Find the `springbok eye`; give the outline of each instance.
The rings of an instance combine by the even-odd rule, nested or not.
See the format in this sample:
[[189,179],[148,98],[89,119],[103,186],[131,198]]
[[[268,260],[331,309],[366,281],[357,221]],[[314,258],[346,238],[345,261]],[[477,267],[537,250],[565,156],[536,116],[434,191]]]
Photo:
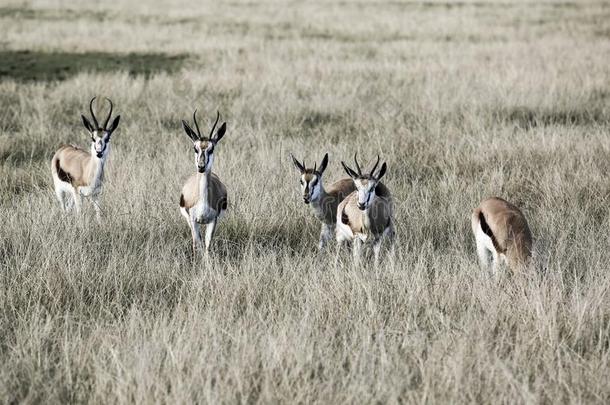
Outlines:
[[304,181],[302,180],[300,180],[300,184],[303,185],[304,185]]

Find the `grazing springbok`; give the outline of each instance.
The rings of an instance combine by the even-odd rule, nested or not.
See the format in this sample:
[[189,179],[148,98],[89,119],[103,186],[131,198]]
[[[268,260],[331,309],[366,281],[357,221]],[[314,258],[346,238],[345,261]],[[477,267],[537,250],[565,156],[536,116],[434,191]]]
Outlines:
[[359,263],[361,245],[371,239],[372,241],[375,260],[376,265],[379,261],[379,255],[383,238],[393,239],[394,234],[393,215],[393,203],[389,189],[379,180],[385,175],[387,166],[384,161],[379,172],[376,176],[375,171],[379,163],[379,157],[369,174],[363,174],[355,154],[354,159],[357,171],[355,171],[346,165],[343,161],[341,162],[346,172],[353,180],[356,190],[340,203],[337,212],[337,242],[341,244],[346,241],[351,241],[355,263]]
[[291,154],[294,165],[300,173],[300,184],[304,202],[311,205],[315,215],[322,223],[321,231],[318,246],[321,251],[324,248],[327,242],[332,236],[335,229],[337,214],[337,208],[340,202],[344,200],[347,196],[356,189],[352,180],[348,178],[341,179],[331,184],[327,189],[323,186],[322,177],[325,170],[328,164],[328,153],[326,153],[322,160],[319,169],[315,163],[313,168],[306,168],[305,161],[301,163]]
[[62,145],[53,156],[51,163],[51,168],[55,192],[63,210],[68,212],[74,204],[77,212],[80,212],[82,204],[82,196],[90,197],[94,205],[97,218],[100,222],[100,214],[99,197],[102,187],[105,166],[109,153],[111,136],[119,124],[120,115],[116,116],[110,126],[108,125],[113,109],[113,105],[111,99],[106,99],[110,105],[110,110],[102,126],[99,125],[93,110],[94,97],[90,100],[89,107],[93,124],[83,115],[81,115],[83,124],[90,134],[91,144],[89,152],[74,145]]
[[194,146],[196,173],[191,175],[183,186],[180,198],[180,209],[182,214],[186,219],[191,230],[193,243],[193,252],[195,253],[201,244],[201,237],[200,226],[205,224],[205,253],[208,253],[218,220],[227,208],[228,201],[226,187],[212,171],[214,159],[214,148],[224,135],[226,131],[226,121],[222,124],[214,136],[214,132],[220,117],[219,112],[208,138],[202,136],[197,122],[195,109],[193,119],[197,132],[193,130],[186,121],[182,120],[183,129],[192,141]]
[[517,271],[528,263],[531,257],[532,249],[532,236],[526,220],[522,212],[514,205],[500,198],[493,197],[484,200],[473,212],[471,222],[476,241],[480,265],[485,271],[490,269],[496,274],[499,263],[499,259],[503,259],[512,271]]

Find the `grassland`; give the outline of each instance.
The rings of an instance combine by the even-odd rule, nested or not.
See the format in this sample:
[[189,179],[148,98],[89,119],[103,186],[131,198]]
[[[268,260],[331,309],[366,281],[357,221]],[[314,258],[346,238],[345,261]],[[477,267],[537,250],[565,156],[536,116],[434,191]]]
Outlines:
[[[0,8],[0,399],[7,403],[237,403],[607,403],[610,398],[610,6],[604,2],[358,2],[354,1],[232,2],[199,4],[182,1],[130,4],[7,0]],[[317,255],[318,224],[301,201],[289,151],[311,163],[330,152],[326,183],[344,176],[338,162],[357,153],[369,162],[379,153],[390,165],[385,181],[395,196],[398,239],[379,267],[352,268],[346,258],[335,265],[332,255]],[[88,144],[79,116],[92,95],[111,96],[123,120],[114,137],[103,197],[104,223],[96,224],[91,207],[80,217],[62,215],[52,193],[49,160],[60,143]],[[190,143],[178,124],[196,108],[209,124],[218,108],[228,123],[228,133],[217,148],[215,170],[229,188],[229,214],[220,224],[211,261],[189,260],[190,234],[177,208],[181,184],[194,169]],[[481,198],[498,194],[518,204],[527,215],[547,271],[492,278],[478,269],[469,222],[470,212]]]

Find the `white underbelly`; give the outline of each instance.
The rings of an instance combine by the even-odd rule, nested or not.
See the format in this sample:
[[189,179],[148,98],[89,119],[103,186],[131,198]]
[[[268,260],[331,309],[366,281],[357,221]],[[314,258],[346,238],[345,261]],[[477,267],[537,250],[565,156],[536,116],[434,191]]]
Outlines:
[[219,213],[208,205],[204,205],[203,203],[197,203],[191,210],[193,218],[194,218],[195,222],[202,224],[206,224],[211,222],[219,216]]
[[97,186],[99,187],[81,187],[80,186],[79,191],[81,195],[86,197],[99,194],[101,191],[101,186]]

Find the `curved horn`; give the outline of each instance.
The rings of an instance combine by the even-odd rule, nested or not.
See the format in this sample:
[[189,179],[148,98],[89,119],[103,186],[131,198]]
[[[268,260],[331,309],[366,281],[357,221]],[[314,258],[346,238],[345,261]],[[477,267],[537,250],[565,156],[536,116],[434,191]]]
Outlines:
[[359,164],[357,160],[357,153],[354,154],[354,159],[355,163],[358,173],[358,175],[362,175],[361,169]]
[[213,126],[211,131],[210,132],[209,138],[212,138],[213,134],[214,131],[219,120],[220,116],[220,114],[218,110],[217,112],[217,117],[215,122]]
[[193,118],[194,122],[197,132],[198,138],[201,139],[201,134],[200,129],[197,122],[196,115],[197,109],[195,109],[193,114]]
[[379,163],[380,159],[379,154],[377,157],[377,160],[370,173],[370,176],[373,177],[373,175]]
[[94,113],[93,108],[93,103],[96,98],[97,97],[93,97],[90,102],[90,111],[93,121],[94,121],[95,129],[96,131],[99,127],[99,124]]
[[106,129],[107,127],[107,125],[111,117],[113,109],[113,105],[112,101],[108,98],[105,99],[110,103],[110,110],[103,125],[103,129]]

